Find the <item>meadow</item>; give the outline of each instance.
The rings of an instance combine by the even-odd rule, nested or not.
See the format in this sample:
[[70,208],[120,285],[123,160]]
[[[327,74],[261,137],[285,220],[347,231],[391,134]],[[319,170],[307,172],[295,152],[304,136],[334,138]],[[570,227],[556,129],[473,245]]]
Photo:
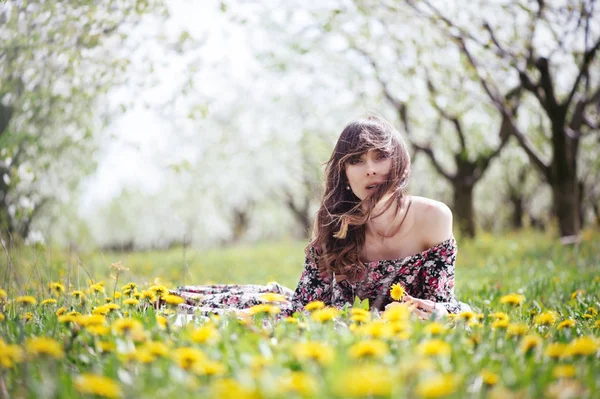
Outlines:
[[[339,312],[312,302],[305,313],[289,318],[279,318],[276,297],[265,296],[265,305],[254,308],[252,317],[215,316],[182,326],[177,325],[177,299],[167,295],[168,289],[187,284],[226,283],[266,283],[274,280],[293,289],[302,270],[304,242],[288,241],[203,250],[184,248],[126,253],[88,253],[37,247],[6,247],[0,278],[0,396],[23,398],[141,397],[287,398],[291,397],[474,398],[591,398],[600,396],[600,232],[586,229],[579,244],[560,246],[555,234],[526,231],[498,236],[483,234],[473,241],[458,239],[459,249],[456,270],[456,296],[474,310],[439,320],[419,321],[402,305],[384,313],[370,312],[360,303]],[[166,306],[153,308],[161,295]]]

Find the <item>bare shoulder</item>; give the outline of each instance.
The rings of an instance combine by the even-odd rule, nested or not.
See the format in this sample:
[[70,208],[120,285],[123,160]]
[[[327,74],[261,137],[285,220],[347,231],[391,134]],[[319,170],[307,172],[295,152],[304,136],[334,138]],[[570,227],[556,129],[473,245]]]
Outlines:
[[445,241],[453,236],[452,229],[452,223],[453,221],[452,212],[448,206],[442,202],[423,197],[411,196],[412,206],[415,213],[415,218],[416,226],[421,234],[423,240],[428,247],[430,247]]

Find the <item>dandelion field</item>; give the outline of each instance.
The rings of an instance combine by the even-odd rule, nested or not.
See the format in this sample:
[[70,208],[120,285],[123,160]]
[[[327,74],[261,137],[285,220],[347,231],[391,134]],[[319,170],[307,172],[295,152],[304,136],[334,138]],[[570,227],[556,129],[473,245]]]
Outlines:
[[[304,242],[287,242],[205,251],[177,249],[159,252],[77,254],[43,248],[7,247],[0,277],[0,396],[22,398],[139,397],[291,398],[295,397],[492,398],[591,398],[600,396],[600,233],[588,229],[577,246],[561,246],[550,233],[522,232],[496,237],[483,234],[471,243],[460,239],[456,273],[457,299],[470,304],[474,310],[441,320],[420,321],[401,305],[380,314],[366,310],[363,303],[338,312],[312,302],[305,313],[279,320],[276,296],[265,296],[265,305],[254,309],[251,316],[197,317],[197,321],[179,327],[175,299],[168,297],[167,290],[181,284],[228,283],[263,283],[275,280],[293,289],[301,272]],[[158,309],[152,306],[160,295],[166,304]]]

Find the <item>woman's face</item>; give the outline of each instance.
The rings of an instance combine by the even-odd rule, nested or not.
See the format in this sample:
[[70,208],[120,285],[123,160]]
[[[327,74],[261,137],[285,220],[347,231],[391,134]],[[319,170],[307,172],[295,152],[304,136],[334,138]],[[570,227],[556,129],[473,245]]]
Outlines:
[[363,200],[377,190],[377,185],[386,182],[392,166],[392,160],[386,152],[377,149],[373,149],[351,158],[345,163],[345,172],[351,189],[356,196],[361,200]]

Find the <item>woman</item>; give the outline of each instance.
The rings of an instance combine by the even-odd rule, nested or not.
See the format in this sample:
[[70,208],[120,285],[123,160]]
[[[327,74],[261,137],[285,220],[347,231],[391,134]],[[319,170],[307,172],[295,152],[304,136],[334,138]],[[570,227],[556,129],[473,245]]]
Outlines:
[[415,304],[409,308],[420,317],[425,318],[468,310],[468,306],[457,301],[454,295],[454,267],[457,248],[452,233],[452,215],[447,206],[440,202],[404,194],[410,176],[410,159],[408,151],[398,132],[380,116],[371,116],[349,123],[341,134],[326,167],[326,187],[316,218],[312,241],[307,247],[303,273],[294,292],[275,283],[266,286],[250,285],[228,285],[180,287],[173,292],[187,299],[183,308],[211,313],[220,313],[226,309],[244,309],[260,303],[265,292],[280,293],[288,299],[279,304],[285,316],[302,310],[307,303],[318,300],[335,307],[353,303],[355,298],[368,299],[372,309],[382,310],[392,304],[389,292],[392,285],[398,283],[404,287],[406,294],[403,300]]

